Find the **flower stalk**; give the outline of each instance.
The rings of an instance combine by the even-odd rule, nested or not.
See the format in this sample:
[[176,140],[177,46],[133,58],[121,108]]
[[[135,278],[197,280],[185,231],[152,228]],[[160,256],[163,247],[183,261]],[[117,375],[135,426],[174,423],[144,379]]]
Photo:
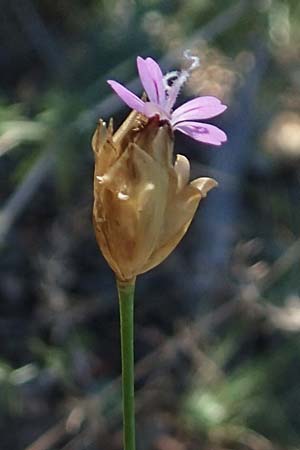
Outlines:
[[226,134],[216,126],[198,121],[209,119],[222,113],[226,108],[218,98],[210,96],[197,97],[174,109],[175,102],[182,86],[193,69],[198,66],[198,58],[186,54],[191,63],[190,69],[179,72],[170,72],[164,76],[158,64],[151,58],[137,58],[138,71],[145,93],[141,99],[113,79],[107,81],[121,99],[133,110],[118,130],[114,131],[112,119],[108,125],[100,119],[92,140],[95,159],[93,221],[96,238],[103,255],[116,275],[120,310],[123,414],[123,432],[124,450],[135,450],[134,364],[134,300],[135,280],[137,276],[150,270],[163,262],[175,248],[186,233],[194,216],[200,201],[218,184],[214,179],[203,177],[190,181],[190,163],[184,155],[177,154],[174,158],[174,131],[179,131],[200,142],[218,146],[227,140]]
[[128,282],[117,281],[119,301],[120,319],[121,345],[122,373],[122,388],[123,410],[123,438],[124,450],[135,450],[135,423],[134,378],[134,300],[135,280]]

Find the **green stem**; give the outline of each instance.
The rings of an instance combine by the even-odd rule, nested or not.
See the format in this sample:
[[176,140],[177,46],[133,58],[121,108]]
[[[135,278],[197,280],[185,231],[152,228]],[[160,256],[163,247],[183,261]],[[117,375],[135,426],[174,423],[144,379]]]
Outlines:
[[124,450],[135,450],[135,418],[134,395],[134,298],[135,280],[132,282],[125,283],[117,281],[118,293],[119,297],[120,315],[121,345],[122,369],[122,385],[123,407],[123,434]]

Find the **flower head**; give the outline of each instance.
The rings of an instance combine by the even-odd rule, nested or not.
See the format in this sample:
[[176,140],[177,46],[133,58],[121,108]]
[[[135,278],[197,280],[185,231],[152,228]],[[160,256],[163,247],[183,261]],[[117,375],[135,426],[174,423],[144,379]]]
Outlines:
[[134,110],[114,134],[111,122],[108,128],[104,122],[100,121],[93,138],[92,144],[95,156],[94,195],[94,204],[93,215],[96,238],[104,256],[120,281],[127,282],[134,279],[137,275],[147,271],[159,264],[172,252],[187,231],[201,199],[205,197],[208,191],[217,185],[216,181],[205,177],[189,182],[190,167],[187,158],[179,154],[173,163],[173,134],[169,124],[156,117],[148,119],[139,116]]
[[147,117],[150,118],[158,116],[160,120],[168,121],[173,130],[178,130],[183,133],[198,141],[218,146],[227,140],[226,134],[216,126],[209,124],[200,122],[198,120],[209,119],[222,113],[227,108],[218,98],[211,96],[204,96],[195,98],[185,103],[173,111],[176,100],[182,86],[188,78],[190,73],[199,63],[198,58],[185,53],[187,57],[192,60],[192,64],[188,70],[183,70],[180,72],[174,71],[169,73],[164,76],[159,66],[156,61],[149,57],[145,59],[141,57],[137,57],[137,66],[140,79],[147,96],[147,101],[141,99],[121,84],[113,80],[108,80],[109,84],[117,94],[129,107]]

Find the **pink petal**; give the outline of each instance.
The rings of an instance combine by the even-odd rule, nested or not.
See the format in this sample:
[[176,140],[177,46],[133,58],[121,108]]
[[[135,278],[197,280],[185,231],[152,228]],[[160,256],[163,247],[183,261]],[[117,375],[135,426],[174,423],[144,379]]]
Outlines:
[[144,105],[144,115],[149,118],[156,116],[154,115],[159,115],[160,119],[165,120],[169,120],[170,122],[170,115],[168,115],[164,109],[159,105],[155,103],[151,102],[145,102]]
[[202,142],[218,146],[227,141],[227,136],[222,130],[215,126],[208,124],[190,121],[186,121],[179,124],[175,125],[174,129],[176,129],[196,140]]
[[175,125],[176,123],[188,120],[199,120],[211,118],[216,116],[220,114],[226,110],[227,106],[223,105],[220,100],[215,97],[209,96],[205,96],[199,97],[187,102],[175,110],[172,115],[172,125]]
[[143,114],[144,112],[144,107],[145,103],[133,93],[126,88],[121,84],[113,80],[108,80],[107,82],[121,99],[131,108]]
[[146,93],[150,101],[159,105],[164,106],[165,100],[165,91],[163,81],[163,75],[161,70],[158,64],[151,58],[144,59],[140,57],[137,57],[137,65],[140,79]]

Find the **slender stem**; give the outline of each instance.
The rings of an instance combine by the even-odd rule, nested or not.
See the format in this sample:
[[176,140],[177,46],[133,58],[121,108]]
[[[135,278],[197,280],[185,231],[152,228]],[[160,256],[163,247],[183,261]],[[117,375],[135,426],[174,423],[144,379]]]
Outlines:
[[123,407],[123,436],[124,450],[135,450],[135,418],[134,395],[134,297],[135,281],[128,283],[124,283],[117,281],[120,311],[121,348],[122,366],[122,385]]

